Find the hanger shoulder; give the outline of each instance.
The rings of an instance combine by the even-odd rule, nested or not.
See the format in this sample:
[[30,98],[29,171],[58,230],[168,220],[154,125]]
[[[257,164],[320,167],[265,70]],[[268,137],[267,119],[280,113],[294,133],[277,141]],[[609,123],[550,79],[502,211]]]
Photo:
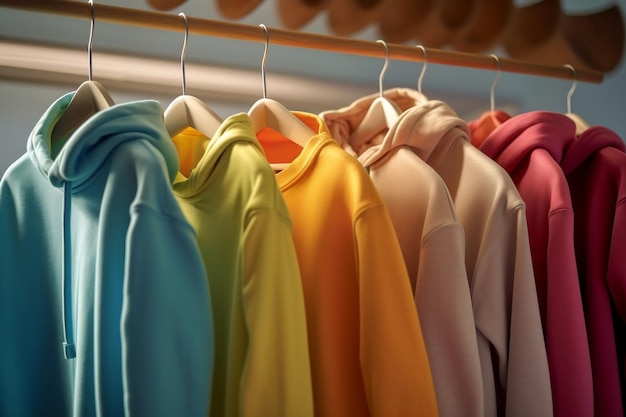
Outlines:
[[277,101],[272,99],[265,98],[259,100],[253,104],[248,113],[256,132],[266,127],[270,128],[279,132],[283,135],[299,145],[304,147],[310,138],[316,134],[316,133],[294,115],[287,108]]
[[567,117],[574,121],[576,128],[576,136],[579,136],[581,134],[591,126],[579,115],[575,113],[566,113]]
[[170,137],[173,137],[186,128],[191,127],[197,130],[209,138],[214,136],[222,123],[222,119],[208,106],[201,100],[195,96],[183,95],[173,100],[164,112],[165,125]]
[[100,111],[113,105],[114,101],[104,87],[98,81],[85,81],[79,86],[65,111],[56,123],[51,134],[51,142],[65,139],[92,115]]
[[361,122],[350,136],[350,143],[353,148],[357,149],[362,145],[379,133],[392,127],[400,116],[401,111],[397,105],[388,99],[383,97],[377,97],[371,104],[366,114]]

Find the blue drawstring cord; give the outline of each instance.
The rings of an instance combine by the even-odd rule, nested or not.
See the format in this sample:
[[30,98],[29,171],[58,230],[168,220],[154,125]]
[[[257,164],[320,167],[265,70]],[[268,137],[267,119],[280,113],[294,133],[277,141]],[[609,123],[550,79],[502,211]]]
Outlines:
[[72,192],[71,181],[65,181],[64,186],[63,219],[63,245],[62,252],[63,256],[62,279],[63,291],[62,295],[63,311],[63,322],[64,340],[63,345],[65,359],[71,359],[76,357],[76,350],[73,337],[72,300],[72,282],[71,255],[72,251],[71,238],[71,194]]

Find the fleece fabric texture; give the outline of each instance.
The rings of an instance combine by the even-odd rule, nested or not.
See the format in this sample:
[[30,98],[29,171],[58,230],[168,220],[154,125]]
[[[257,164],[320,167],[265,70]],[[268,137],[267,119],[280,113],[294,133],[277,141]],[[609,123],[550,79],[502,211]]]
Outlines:
[[196,231],[211,290],[215,327],[215,368],[210,416],[221,417],[270,417],[313,416],[313,400],[304,299],[297,257],[291,236],[292,224],[288,210],[247,114],[242,113],[226,118],[212,139],[189,127],[173,138],[179,154],[181,168],[174,185],[174,192],[187,219]]
[[367,170],[373,183],[387,207],[399,241],[413,291],[435,384],[440,417],[484,417],[482,378],[477,340],[468,279],[465,267],[465,235],[457,217],[452,199],[442,178],[415,153],[410,143],[413,127],[412,118],[405,113],[388,131],[374,132],[374,137],[364,139],[358,147],[351,138],[364,120],[372,100],[364,97],[339,110],[323,112],[320,116],[326,123],[333,138],[349,153],[355,156]]
[[[406,144],[438,173],[447,186],[455,206],[457,216],[465,231],[466,245],[465,257],[482,371],[485,416],[552,416],[552,405],[549,375],[530,254],[524,203],[507,172],[469,143],[468,126],[444,102],[429,100],[415,90],[398,88],[385,91],[384,95],[403,111],[409,111],[410,115],[403,115],[403,122],[410,126]],[[377,94],[363,100],[373,101]]]
[[[0,330],[5,337],[0,353],[0,415],[16,417],[42,415],[77,416],[204,416],[208,415],[213,358],[213,329],[209,291],[202,261],[196,245],[194,231],[186,221],[170,188],[178,168],[176,151],[163,124],[162,107],[154,100],[116,105],[95,114],[70,135],[54,158],[51,152],[50,132],[74,95],[70,93],[57,100],[39,120],[28,139],[27,152],[8,169],[0,182]],[[67,341],[66,360],[62,342]]]
[[576,255],[585,309],[593,375],[595,416],[623,415],[625,386],[626,324],[626,265],[623,258],[626,251],[626,161],[624,141],[615,132],[600,126],[592,126],[580,134],[569,147],[562,161],[561,166],[569,184],[575,217],[574,224]]
[[268,127],[256,133],[270,163],[289,163],[276,177],[293,222],[293,235],[303,283],[311,361],[315,415],[322,417],[369,416],[438,416],[437,402],[428,358],[407,272],[388,212],[364,168],[355,159],[340,148],[321,119],[309,113],[292,112],[315,132],[303,148]]

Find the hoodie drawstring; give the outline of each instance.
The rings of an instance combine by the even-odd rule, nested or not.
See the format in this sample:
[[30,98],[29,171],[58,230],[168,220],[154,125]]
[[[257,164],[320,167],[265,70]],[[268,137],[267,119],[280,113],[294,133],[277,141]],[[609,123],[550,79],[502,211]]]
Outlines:
[[76,351],[73,337],[72,302],[72,293],[71,246],[71,196],[72,190],[71,181],[64,181],[64,188],[63,217],[63,253],[62,279],[63,291],[62,295],[63,313],[63,322],[64,340],[63,344],[65,359],[71,359],[76,357]]

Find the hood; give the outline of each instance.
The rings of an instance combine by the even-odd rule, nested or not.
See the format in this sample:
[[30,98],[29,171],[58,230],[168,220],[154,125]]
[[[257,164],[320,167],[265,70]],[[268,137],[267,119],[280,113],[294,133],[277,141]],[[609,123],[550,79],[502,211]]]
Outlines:
[[146,139],[164,155],[171,183],[178,170],[178,156],[163,123],[163,109],[157,101],[140,101],[116,105],[101,111],[91,117],[78,128],[65,142],[54,158],[51,146],[51,133],[55,124],[65,111],[74,95],[74,91],[63,96],[53,103],[35,126],[28,140],[27,149],[32,162],[54,187],[61,188],[64,194],[62,228],[62,281],[63,327],[65,339],[63,343],[65,357],[69,359],[74,358],[76,354],[74,343],[72,313],[72,294],[71,223],[72,193],[78,191],[96,175],[111,153],[118,145],[131,140]]
[[483,112],[479,119],[471,121],[468,124],[471,134],[471,141],[475,146],[479,148],[487,137],[499,126],[507,120],[511,118],[509,114],[501,110]]
[[441,143],[442,139],[451,135],[455,137],[461,136],[469,141],[469,129],[467,125],[445,102],[437,100],[429,100],[422,94],[414,90],[397,88],[383,92],[385,97],[397,104],[403,112],[397,121],[382,138],[375,138],[360,149],[354,149],[350,146],[349,139],[351,134],[363,119],[369,107],[378,94],[374,94],[355,101],[351,105],[335,111],[328,111],[320,114],[326,123],[333,138],[339,142],[342,147],[352,154],[357,155],[362,164],[367,167],[372,165],[384,158],[397,147],[406,146],[411,147],[422,159],[427,160],[435,148]]
[[619,136],[614,132],[607,128],[599,126],[594,126],[585,130],[570,146],[561,165],[566,176],[572,172],[585,162],[590,157],[603,148],[614,148],[622,152],[626,152],[626,146]]
[[[430,98],[416,90],[408,88],[392,88],[383,91],[384,97],[394,102],[399,107],[402,112],[422,103],[428,102]],[[354,101],[349,107],[360,107],[365,106],[367,108],[376,97],[380,97],[378,92]]]
[[493,130],[480,146],[480,150],[495,160],[509,173],[515,170],[526,157],[536,149],[543,149],[548,152],[557,163],[561,163],[566,151],[575,139],[575,123],[565,115],[559,113],[540,111],[536,111],[518,115],[509,119]]
[[[349,105],[336,110],[331,110],[325,111],[319,114],[320,117],[327,126],[331,136],[338,141],[343,148],[349,151],[351,147],[347,141],[351,134],[360,124],[363,120],[368,109],[374,100],[379,97],[379,93],[375,93],[355,100]],[[395,103],[399,107],[402,112],[420,103],[428,101],[427,97],[415,90],[404,88],[396,88],[383,91],[384,96]]]
[[143,139],[147,140],[161,152],[165,159],[170,180],[173,181],[178,170],[178,156],[163,124],[163,109],[157,101],[149,100],[132,102],[115,105],[92,116],[77,129],[67,140],[54,158],[50,145],[51,132],[56,122],[62,115],[72,99],[74,92],[65,95],[52,104],[34,128],[29,138],[27,146],[33,163],[54,186],[60,187],[68,181],[72,182],[72,187],[77,188],[94,176],[113,150],[124,141]]
[[207,137],[193,128],[187,128],[172,138],[176,146],[181,168],[174,185],[174,189],[177,195],[188,198],[201,193],[208,186],[211,176],[224,152],[236,143],[249,143],[263,153],[264,151],[257,139],[249,116],[245,113],[239,113],[228,117],[224,120],[212,138]]

